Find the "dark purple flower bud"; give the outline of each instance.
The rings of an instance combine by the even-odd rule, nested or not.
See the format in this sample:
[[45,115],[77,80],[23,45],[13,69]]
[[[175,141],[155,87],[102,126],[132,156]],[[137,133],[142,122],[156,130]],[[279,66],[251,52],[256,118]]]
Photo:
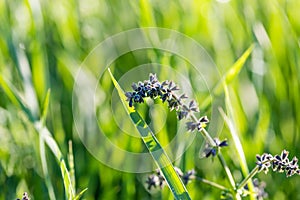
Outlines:
[[198,124],[194,122],[188,122],[186,123],[187,129],[187,130],[193,132],[198,126]]
[[167,80],[165,81],[164,81],[160,84],[163,86],[167,86],[169,83],[169,81]]
[[190,181],[196,178],[195,174],[196,176],[196,171],[194,169],[187,171],[184,175],[183,173],[182,179],[184,184],[186,184]]
[[179,98],[180,100],[185,99],[187,99],[188,98],[186,94],[182,94]]
[[175,170],[179,177],[182,177],[183,175],[183,173],[181,169],[177,167],[174,167]]
[[137,91],[138,89],[138,85],[136,83],[132,83],[132,85],[131,86],[134,91]]
[[205,124],[209,122],[208,118],[206,117],[208,116],[204,116],[200,118],[199,121],[201,123],[205,123]]
[[155,175],[150,175],[147,180],[146,182],[147,186],[147,189],[150,190],[151,190],[152,187],[157,188],[155,187],[159,185],[159,177]]
[[180,120],[187,117],[188,113],[187,111],[180,111],[178,112],[177,113],[178,119]]
[[228,143],[226,139],[222,141],[217,145],[220,147],[228,146]]

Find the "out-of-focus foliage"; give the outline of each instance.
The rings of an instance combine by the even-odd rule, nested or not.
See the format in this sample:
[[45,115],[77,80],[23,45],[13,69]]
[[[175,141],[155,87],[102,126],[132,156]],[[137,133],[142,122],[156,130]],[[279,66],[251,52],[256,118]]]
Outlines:
[[[284,148],[299,157],[300,127],[300,0],[204,0],[164,1],[156,0],[122,1],[87,0],[83,1],[33,0],[26,1],[14,0],[0,0],[0,72],[2,77],[13,85],[21,94],[36,116],[41,114],[44,101],[48,88],[52,88],[47,118],[45,122],[64,155],[68,155],[68,141],[73,140],[74,161],[77,193],[86,188],[84,199],[173,199],[171,194],[166,187],[161,193],[150,195],[143,185],[142,175],[120,172],[103,165],[89,153],[79,139],[74,126],[72,110],[72,97],[74,77],[80,64],[92,49],[107,37],[132,28],[155,26],[176,30],[194,39],[206,49],[223,75],[235,61],[252,43],[256,43],[250,58],[246,62],[239,75],[228,86],[228,91],[238,134],[244,149],[249,169],[255,167],[255,155],[267,152],[278,155]],[[46,182],[43,176],[40,156],[39,138],[32,125],[22,112],[14,105],[0,87],[0,199],[19,199],[25,191],[33,199],[49,199]],[[183,63],[164,53],[149,50],[148,55],[143,53],[141,58],[135,60],[129,53],[116,60],[114,74],[118,77],[140,64],[152,61],[171,65],[175,69],[189,78],[199,104],[207,96],[197,89],[197,77],[193,71],[186,71],[177,64]],[[198,154],[203,139],[197,136],[194,142],[182,158],[174,163],[184,170],[196,167],[199,176],[227,185],[222,169],[217,161],[199,159]],[[266,182],[270,199],[300,199],[300,180],[297,176],[287,179],[284,175],[272,174],[257,176]],[[59,166],[49,148],[45,147],[50,178],[57,199],[64,199],[64,188]],[[199,182],[194,182],[186,186],[193,199],[218,199],[220,194],[218,190]],[[233,159],[229,164],[237,181],[242,181],[242,176],[237,155],[230,143],[231,136],[225,127],[221,134],[229,139],[229,147],[223,153],[228,160]],[[162,144],[167,144],[176,130],[174,113],[168,113],[167,121],[162,130],[157,136]],[[102,127],[109,138],[115,139],[114,135],[117,129],[110,114],[105,113],[106,126]],[[112,90],[110,79],[105,76],[100,80],[107,90]],[[131,137],[124,138],[114,141],[130,145]],[[137,147],[127,147],[134,151],[142,151],[143,147],[137,141]],[[161,75],[166,79],[171,79],[163,70]],[[34,92],[27,86],[32,83],[34,87]],[[202,111],[209,115],[212,111],[206,109]],[[33,101],[36,95],[38,102]]]

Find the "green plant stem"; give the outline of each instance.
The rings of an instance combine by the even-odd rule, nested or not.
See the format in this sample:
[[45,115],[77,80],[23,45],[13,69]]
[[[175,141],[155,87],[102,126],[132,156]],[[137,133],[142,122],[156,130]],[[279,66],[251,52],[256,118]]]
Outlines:
[[204,179],[200,177],[196,177],[195,179],[202,182],[207,184],[211,186],[219,189],[225,191],[229,191],[229,189],[224,186],[214,182],[210,181],[206,179]]
[[257,174],[258,170],[259,167],[257,165],[248,175],[239,185],[237,189],[238,190],[242,189],[248,182],[249,181]]
[[[237,189],[239,190],[243,188],[248,182],[250,180],[258,173],[259,167],[257,164],[256,166],[248,175],[239,185]],[[265,164],[269,162],[270,162],[270,163],[274,161],[274,157],[273,159],[267,160],[261,164]]]
[[[221,164],[224,169],[227,176],[227,178],[230,184],[232,190],[235,191],[236,187],[235,189],[235,182],[232,174],[221,152],[218,152],[218,158]],[[208,141],[210,145],[214,147],[215,145],[216,147],[216,145],[215,141],[211,138],[210,134],[203,128],[201,131],[202,134],[206,140],[207,141]]]
[[[207,131],[203,128],[201,132],[204,138],[210,145],[210,146],[215,147],[217,144],[216,143]],[[194,122],[197,122],[198,120],[195,115],[191,113],[191,117]]]
[[[221,163],[221,164],[225,171],[226,175],[227,178],[230,184],[231,189],[234,199],[238,199],[237,200],[241,199],[240,195],[236,192],[236,186],[233,175],[232,174],[223,156],[219,150],[218,154],[218,158]],[[202,135],[206,141],[211,145],[209,146],[216,147],[217,144],[216,143],[212,137],[210,135],[205,129],[206,128],[202,128],[201,131]],[[195,122],[198,122],[198,119],[191,111],[190,115],[191,119]],[[173,97],[178,100],[177,96],[173,94],[172,95]],[[182,105],[181,102],[180,105]],[[180,102],[179,100],[178,102]]]

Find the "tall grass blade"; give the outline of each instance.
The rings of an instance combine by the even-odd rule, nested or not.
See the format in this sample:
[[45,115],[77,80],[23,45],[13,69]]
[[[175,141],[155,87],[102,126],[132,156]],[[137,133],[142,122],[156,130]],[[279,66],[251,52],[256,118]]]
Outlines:
[[0,86],[1,86],[5,93],[14,105],[22,109],[22,110],[28,117],[30,121],[35,121],[35,117],[32,114],[29,108],[28,107],[18,94],[17,90],[9,83],[4,80],[4,79],[0,74]]
[[250,55],[253,50],[254,46],[254,44],[252,44],[243,54],[230,68],[225,75],[225,83],[228,84],[237,77],[237,76],[241,70],[245,63],[247,59]]
[[123,91],[118,83],[115,79],[110,70],[108,70],[119,95],[123,105],[128,115],[129,116],[139,132],[145,145],[152,156],[155,162],[162,172],[167,183],[175,198],[176,199],[183,199],[181,200],[191,199],[184,185],[175,170],[170,160],[158,141],[152,131],[145,122],[139,114],[133,107],[129,107],[127,100],[126,102],[126,97]]
[[[224,84],[225,98],[226,103],[226,107],[228,112],[229,118],[221,108],[220,111],[220,112],[224,119],[230,131],[233,141],[234,146],[236,150],[240,164],[242,172],[245,177],[249,174],[249,171],[245,156],[245,155],[241,142],[239,138],[238,133],[234,120],[234,116],[233,109],[229,95],[229,92],[226,84]],[[251,194],[250,197],[251,200],[253,200],[255,199],[254,192],[254,187],[252,183],[252,181],[251,180],[248,184],[249,189]]]
[[41,123],[44,124],[46,119],[49,107],[50,95],[51,91],[52,90],[48,89],[43,105],[41,119]]
[[89,189],[87,188],[86,188],[83,190],[74,197],[73,200],[79,200],[82,196],[84,193],[85,192]]
[[[22,110],[33,124],[36,130],[39,134],[42,139],[46,143],[53,153],[59,162],[62,175],[66,192],[67,199],[72,199],[75,195],[75,193],[73,189],[69,171],[68,170],[61,152],[56,142],[47,128],[38,120],[34,117],[33,116],[30,110],[26,105],[24,101],[22,100],[18,94],[16,89],[10,84],[9,84],[5,81],[1,75],[0,76],[0,85],[4,91],[5,93],[12,102],[13,104],[22,109]],[[50,93],[49,96],[46,95],[46,102],[49,100]],[[43,103],[47,105],[49,102],[48,103]]]
[[74,158],[73,151],[72,142],[73,141],[69,140],[69,147],[68,158],[68,162],[70,170],[70,176],[74,192],[75,191],[76,191],[75,173]]
[[48,190],[49,198],[51,200],[56,200],[55,195],[52,183],[51,182],[51,181],[47,165],[46,154],[45,149],[45,145],[43,140],[41,136],[39,137],[40,153],[42,168],[45,180],[46,185]]
[[153,15],[152,8],[151,4],[150,4],[149,0],[140,0],[140,10],[141,22],[141,26],[148,27],[155,27],[156,25],[156,23]]
[[253,50],[254,46],[254,44],[252,44],[243,54],[232,66],[225,74],[218,83],[213,89],[210,95],[201,103],[200,108],[200,109],[204,109],[208,107],[211,103],[212,99],[213,98],[219,95],[223,92],[223,84],[228,84],[232,82],[238,75],[245,63],[247,59],[250,55]]
[[47,128],[42,125],[41,122],[37,122],[34,124],[35,128],[40,135],[40,137],[42,137],[44,141],[53,153],[59,163],[62,176],[64,184],[66,196],[67,199],[71,199],[75,197],[75,192],[73,188],[71,179],[70,174],[67,168],[65,161],[61,152],[56,142]]

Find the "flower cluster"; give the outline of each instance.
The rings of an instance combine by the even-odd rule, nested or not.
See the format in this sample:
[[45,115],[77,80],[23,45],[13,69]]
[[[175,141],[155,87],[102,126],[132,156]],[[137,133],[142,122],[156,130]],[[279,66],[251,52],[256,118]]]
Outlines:
[[285,150],[283,150],[280,155],[278,155],[272,156],[271,154],[267,154],[265,153],[262,155],[256,155],[257,161],[256,163],[258,167],[258,171],[264,171],[266,174],[271,166],[273,170],[273,171],[281,173],[285,172],[287,177],[289,177],[295,174],[296,174],[300,175],[300,170],[298,164],[298,159],[299,158],[295,157],[291,160],[288,159],[289,152]]
[[[196,102],[192,100],[186,104],[185,104],[184,100],[188,98],[185,94],[177,95],[174,91],[179,91],[179,87],[173,82],[167,80],[161,83],[157,80],[156,74],[150,74],[149,79],[142,82],[134,83],[132,85],[133,92],[126,92],[125,94],[130,107],[132,107],[134,103],[144,103],[144,98],[149,97],[153,99],[160,98],[163,102],[167,102],[169,107],[171,111],[176,109],[178,119],[181,120],[190,117],[194,113],[199,112]],[[206,126],[209,121],[207,117],[203,116],[198,121],[194,120],[186,123],[188,131],[192,131],[196,130],[201,131]]]
[[[150,190],[153,188],[151,187],[155,188],[159,186],[160,190],[165,184],[165,179],[162,174],[160,170],[158,170],[153,174],[149,175],[145,183],[146,183],[147,189]],[[176,172],[178,175],[182,180],[184,184],[186,184],[192,180],[194,180],[196,177],[196,172],[194,169],[190,170],[185,173],[182,172],[180,168],[176,167],[174,167]]]
[[268,193],[265,191],[266,185],[266,183],[262,181],[261,182],[256,178],[252,180],[254,181],[253,182],[254,190],[256,194],[256,198],[259,200],[260,200],[264,199],[268,197]]
[[215,146],[212,146],[208,143],[207,142],[204,150],[204,155],[207,159],[210,156],[216,156],[220,148],[227,146],[228,146],[228,144],[227,139],[226,139],[222,141],[221,142],[218,138],[214,138]]
[[[253,179],[252,183],[253,183],[255,195],[257,200],[262,200],[268,197],[268,193],[265,191],[266,185],[267,184],[263,181],[259,181],[256,177],[255,179]],[[248,185],[245,185],[244,189],[248,192],[245,192],[244,190],[244,196],[247,196],[249,194],[248,188],[249,190]]]

